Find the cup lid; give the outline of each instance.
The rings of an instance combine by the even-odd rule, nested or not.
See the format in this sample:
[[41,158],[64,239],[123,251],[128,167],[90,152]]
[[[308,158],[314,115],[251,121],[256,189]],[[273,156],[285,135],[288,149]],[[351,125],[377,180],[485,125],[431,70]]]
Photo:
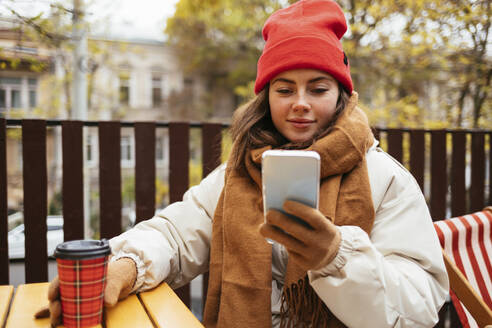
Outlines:
[[75,260],[80,259],[95,258],[107,255],[111,252],[108,240],[104,239],[100,240],[75,240],[64,242],[58,245],[54,253],[55,258],[66,259],[73,259]]

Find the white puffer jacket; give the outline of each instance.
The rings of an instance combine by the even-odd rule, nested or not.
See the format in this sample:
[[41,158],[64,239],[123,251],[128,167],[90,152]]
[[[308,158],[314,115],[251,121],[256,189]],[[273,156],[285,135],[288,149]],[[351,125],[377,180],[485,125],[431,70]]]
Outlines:
[[[369,236],[357,226],[339,226],[342,237],[341,247],[335,259],[322,270],[308,272],[311,285],[332,312],[348,327],[375,327],[432,327],[438,320],[437,313],[444,302],[449,289],[449,282],[442,258],[440,247],[425,200],[416,181],[404,167],[379,148],[376,141],[366,155],[373,201],[376,212],[374,226]],[[123,257],[131,257],[137,264],[138,273],[134,291],[140,291],[152,288],[164,281],[174,288],[180,287],[208,269],[209,253],[213,216],[224,182],[225,165],[221,165],[198,185],[191,188],[185,193],[182,202],[173,203],[159,212],[157,216],[138,224],[128,231],[110,240],[114,260]],[[282,246],[274,244],[272,262],[272,321],[275,328],[279,323],[280,296],[288,255]]]

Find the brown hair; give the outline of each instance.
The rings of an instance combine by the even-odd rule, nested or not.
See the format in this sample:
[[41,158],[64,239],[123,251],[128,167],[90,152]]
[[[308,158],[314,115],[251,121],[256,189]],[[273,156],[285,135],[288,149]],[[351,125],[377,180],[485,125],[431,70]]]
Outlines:
[[340,92],[338,98],[334,116],[328,127],[314,135],[312,139],[301,143],[294,143],[285,138],[274,126],[271,116],[269,102],[268,98],[269,94],[269,84],[266,85],[260,93],[247,103],[239,107],[234,113],[230,132],[233,142],[233,147],[230,156],[230,162],[233,168],[238,170],[244,172],[245,168],[245,164],[244,160],[246,155],[250,150],[259,148],[270,145],[272,148],[291,149],[301,149],[309,147],[316,140],[327,135],[347,104],[350,96],[343,86],[339,83],[339,88]]

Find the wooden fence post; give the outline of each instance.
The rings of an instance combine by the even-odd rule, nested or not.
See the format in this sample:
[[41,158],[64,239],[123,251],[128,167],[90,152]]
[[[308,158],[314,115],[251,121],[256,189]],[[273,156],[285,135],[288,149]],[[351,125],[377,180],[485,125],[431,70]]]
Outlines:
[[27,283],[43,282],[48,280],[47,232],[47,174],[46,151],[46,121],[38,120],[23,120],[22,127],[23,176],[24,206],[25,246],[25,275]]
[[403,133],[401,130],[397,129],[389,129],[387,132],[388,154],[389,154],[399,162],[402,163],[403,155],[402,140],[403,142]]
[[83,181],[84,177],[83,169],[83,123],[80,121],[64,121],[62,124],[62,140],[63,166],[62,189],[63,199],[64,241],[84,239],[84,185]]
[[425,130],[411,130],[410,135],[410,169],[412,174],[415,178],[421,189],[424,193],[425,161]]
[[155,195],[156,189],[155,185],[156,175],[155,154],[156,144],[155,140],[156,124],[153,122],[136,122],[135,125],[135,187],[136,214],[136,223],[153,217],[155,212]]
[[121,233],[121,212],[122,208],[121,189],[121,173],[120,126],[120,122],[99,122],[99,180],[100,202],[100,237],[109,239]]
[[[189,123],[169,123],[169,137],[170,149],[169,153],[170,159],[169,163],[170,167],[169,172],[169,183],[170,203],[176,202],[182,200],[183,195],[188,188],[189,184]],[[186,306],[190,307],[191,305],[190,285],[189,284],[177,289],[176,293],[181,299]]]
[[6,120],[0,117],[0,285],[7,285],[9,282],[9,268],[8,245],[8,213],[7,180],[7,168],[6,145]]
[[466,132],[462,131],[456,131],[452,133],[452,157],[450,181],[451,185],[451,215],[454,217],[466,214],[467,210],[465,179],[466,155]]
[[471,176],[470,199],[470,211],[473,212],[482,210],[485,204],[484,194],[485,190],[485,151],[484,147],[485,143],[485,134],[482,132],[472,132],[471,162]]
[[[222,132],[222,128],[221,124],[202,124],[202,165],[203,177],[205,177],[215,168],[220,165],[221,161]],[[203,274],[202,289],[202,304],[204,310],[208,288],[209,272]]]
[[436,130],[431,132],[431,195],[430,199],[431,207],[430,205],[431,215],[433,220],[440,220],[445,218],[446,212],[446,195],[447,187],[446,142],[446,131],[442,130]]

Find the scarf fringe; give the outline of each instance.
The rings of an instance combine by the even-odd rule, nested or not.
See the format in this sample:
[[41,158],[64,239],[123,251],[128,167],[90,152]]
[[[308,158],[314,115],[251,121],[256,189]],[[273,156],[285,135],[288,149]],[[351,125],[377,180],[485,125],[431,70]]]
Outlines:
[[307,275],[296,283],[291,284],[289,287],[285,287],[282,294],[281,309],[280,308],[281,315],[280,328],[289,328],[298,327],[302,328],[315,327],[328,327],[331,315],[332,314],[316,293],[309,283]]

